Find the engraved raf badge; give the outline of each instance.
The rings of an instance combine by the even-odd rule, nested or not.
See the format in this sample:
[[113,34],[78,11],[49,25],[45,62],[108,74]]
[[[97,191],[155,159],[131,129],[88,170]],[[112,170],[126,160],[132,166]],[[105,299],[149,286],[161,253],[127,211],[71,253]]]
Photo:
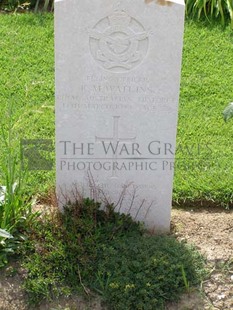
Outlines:
[[90,48],[93,58],[105,69],[115,72],[125,72],[137,66],[143,60],[147,53],[149,41],[148,37],[148,33],[145,29],[142,24],[130,16],[124,11],[116,11],[111,15],[99,21],[90,32]]

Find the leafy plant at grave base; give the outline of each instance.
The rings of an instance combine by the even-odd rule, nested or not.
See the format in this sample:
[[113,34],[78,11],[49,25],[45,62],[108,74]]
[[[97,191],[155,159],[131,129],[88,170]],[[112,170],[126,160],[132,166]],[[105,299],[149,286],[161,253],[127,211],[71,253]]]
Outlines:
[[[68,295],[76,291],[92,296],[92,292],[100,294],[104,302],[112,309],[158,309],[162,309],[165,300],[176,300],[180,293],[184,291],[186,283],[192,285],[197,284],[202,275],[203,267],[203,260],[196,251],[168,236],[150,236],[146,235],[140,224],[133,221],[129,215],[125,215],[114,212],[113,206],[106,206],[104,210],[100,209],[100,204],[88,199],[84,199],[74,204],[66,206],[64,213],[51,216],[38,223],[29,241],[25,243],[24,266],[27,270],[27,276],[24,285],[31,303],[37,304],[43,299],[51,299],[63,294]],[[187,282],[184,281],[183,273]]]
[[0,137],[3,141],[4,149],[2,152],[5,160],[0,165],[0,178],[6,186],[0,186],[0,268],[7,263],[7,259],[9,255],[15,253],[18,249],[21,241],[25,240],[25,236],[23,234],[27,228],[33,221],[37,215],[32,213],[32,201],[25,196],[24,189],[25,174],[22,170],[20,163],[20,156],[16,153],[13,138],[12,109],[12,106],[9,106],[7,118],[8,122],[6,126],[0,125]]
[[233,28],[233,1],[231,0],[186,0],[186,14],[187,16],[196,17],[199,19],[203,17],[207,18],[207,20],[213,19],[212,20],[220,18],[221,20],[221,24],[224,26],[227,22],[227,21],[231,20],[231,24]]
[[[115,240],[110,248],[104,248],[100,255],[98,270],[99,274],[108,284],[103,291],[101,283],[98,278],[95,284],[99,292],[101,292],[110,309],[124,310],[125,309],[163,309],[166,301],[170,300],[174,301],[178,299],[180,294],[187,289],[186,284],[190,282],[193,285],[197,284],[200,279],[199,270],[203,270],[203,266],[200,260],[200,255],[196,252],[191,252],[192,250],[177,242],[174,238],[165,236],[161,237],[140,237],[136,239],[133,237],[125,237],[120,242]],[[186,280],[184,281],[182,270],[185,270]]]

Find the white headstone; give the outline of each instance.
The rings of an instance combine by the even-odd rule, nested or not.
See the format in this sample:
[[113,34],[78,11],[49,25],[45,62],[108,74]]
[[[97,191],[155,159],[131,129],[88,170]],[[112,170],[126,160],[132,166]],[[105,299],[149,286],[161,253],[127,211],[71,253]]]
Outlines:
[[62,205],[65,197],[75,196],[74,191],[75,187],[86,196],[94,195],[94,199],[104,198],[116,204],[116,211],[129,212],[136,219],[145,222],[147,227],[158,232],[165,232],[170,230],[170,220],[174,166],[174,161],[178,108],[184,20],[184,0],[162,1],[142,0],[58,0],[55,3],[56,98],[56,146],[57,168],[57,192]]

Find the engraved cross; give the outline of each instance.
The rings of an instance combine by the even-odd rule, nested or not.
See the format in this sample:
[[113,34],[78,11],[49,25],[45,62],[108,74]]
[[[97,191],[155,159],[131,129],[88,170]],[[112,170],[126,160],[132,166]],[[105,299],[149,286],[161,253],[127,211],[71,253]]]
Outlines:
[[[119,122],[120,116],[113,116],[113,137],[97,137],[96,135],[95,140],[97,142],[112,142],[116,145],[120,143],[127,143],[135,141],[136,137],[130,138],[120,138],[119,135]],[[117,174],[115,169],[112,169],[112,177],[113,177],[117,178]],[[114,152],[113,159],[113,161],[117,162],[117,152]]]

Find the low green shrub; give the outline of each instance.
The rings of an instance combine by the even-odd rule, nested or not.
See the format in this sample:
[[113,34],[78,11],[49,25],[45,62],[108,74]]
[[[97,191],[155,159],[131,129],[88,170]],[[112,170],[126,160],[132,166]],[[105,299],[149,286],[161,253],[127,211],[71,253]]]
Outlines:
[[31,234],[31,240],[25,243],[24,266],[27,270],[27,277],[24,284],[31,303],[37,304],[43,299],[49,299],[64,295],[68,295],[74,292],[97,293],[101,295],[104,302],[111,309],[121,310],[140,309],[162,309],[166,300],[176,300],[181,292],[185,291],[187,283],[191,285],[197,284],[201,277],[203,269],[203,259],[196,251],[168,236],[151,236],[147,234],[140,224],[133,221],[130,216],[115,212],[113,206],[107,206],[102,210],[100,204],[89,199],[85,199],[80,202],[66,206],[64,213],[51,216],[39,222],[37,227]]
[[[150,310],[164,309],[165,302],[169,300],[175,301],[179,299],[180,294],[187,289],[185,279],[193,285],[197,284],[200,277],[202,268],[200,262],[200,255],[194,249],[186,247],[184,244],[177,242],[175,238],[166,236],[148,237],[142,236],[137,238],[133,237],[126,237],[112,243],[110,247],[106,247],[101,251],[99,256],[98,275],[97,279],[94,284],[102,294],[110,309],[123,310],[127,309]],[[185,277],[183,276],[182,271],[184,271]],[[107,285],[103,285],[107,280]]]

